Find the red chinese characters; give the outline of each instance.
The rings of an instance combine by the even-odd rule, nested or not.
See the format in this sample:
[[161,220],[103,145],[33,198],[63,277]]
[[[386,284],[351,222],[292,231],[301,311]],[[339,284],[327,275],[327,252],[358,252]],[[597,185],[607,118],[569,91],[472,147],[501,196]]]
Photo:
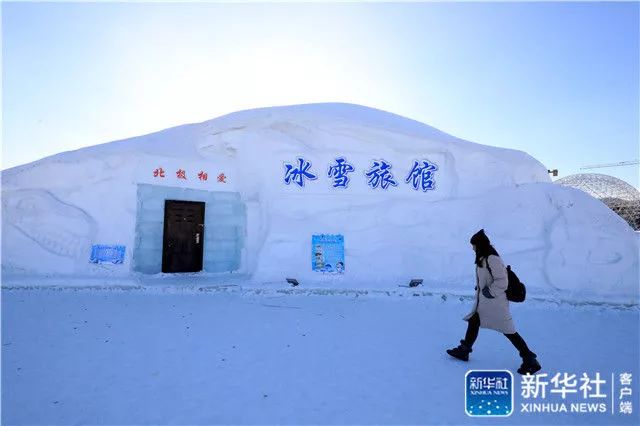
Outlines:
[[[165,171],[161,166],[153,170],[153,178],[165,178]],[[187,175],[186,169],[179,168],[176,172],[176,179],[188,180]],[[198,179],[202,182],[208,182],[208,172],[201,169],[196,175]],[[222,183],[227,183],[227,176],[222,172],[217,175],[217,182]]]

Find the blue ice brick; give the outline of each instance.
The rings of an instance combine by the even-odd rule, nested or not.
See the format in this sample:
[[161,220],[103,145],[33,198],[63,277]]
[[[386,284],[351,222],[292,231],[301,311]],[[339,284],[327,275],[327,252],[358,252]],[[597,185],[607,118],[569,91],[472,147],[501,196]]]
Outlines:
[[205,262],[210,263],[221,261],[232,261],[236,259],[237,253],[238,251],[234,249],[230,250],[224,250],[218,249],[216,250],[212,250],[205,255]]
[[239,269],[239,263],[235,261],[218,261],[216,262],[210,262],[205,265],[205,271],[210,272],[228,272]]
[[233,216],[235,211],[234,204],[229,202],[221,202],[219,203],[213,202],[206,211],[206,215],[217,216]]
[[211,194],[213,194],[210,199],[213,202],[230,202],[237,203],[241,201],[239,193],[227,192],[211,192]]
[[239,237],[238,226],[219,226],[217,227],[210,227],[205,230],[205,236],[206,240],[213,242],[233,240],[235,241]]
[[246,219],[245,217],[241,216],[223,215],[225,216],[217,215],[207,215],[206,220],[210,224],[215,228],[222,227],[233,227],[240,226]]

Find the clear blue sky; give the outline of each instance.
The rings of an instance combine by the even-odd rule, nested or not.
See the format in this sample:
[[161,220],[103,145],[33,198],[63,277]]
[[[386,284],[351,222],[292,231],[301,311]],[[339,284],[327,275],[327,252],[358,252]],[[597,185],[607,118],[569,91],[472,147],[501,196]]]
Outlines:
[[[577,173],[582,165],[638,159],[639,155],[639,3],[566,3],[555,3],[267,4],[69,3],[2,3],[3,65],[3,168],[26,163],[54,153],[148,133],[177,125],[207,120],[233,111],[266,106],[316,102],[348,102],[367,105],[410,117],[471,141],[526,151],[563,175]],[[593,170],[618,176],[639,187],[637,166]]]

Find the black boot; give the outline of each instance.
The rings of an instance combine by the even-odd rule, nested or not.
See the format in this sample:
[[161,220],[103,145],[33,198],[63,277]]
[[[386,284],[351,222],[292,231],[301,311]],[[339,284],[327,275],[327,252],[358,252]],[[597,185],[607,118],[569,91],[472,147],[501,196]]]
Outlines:
[[522,375],[530,374],[532,375],[541,370],[541,365],[537,360],[537,356],[534,352],[530,352],[522,356],[523,362],[517,372]]
[[469,353],[472,352],[471,347],[467,346],[464,340],[459,341],[461,344],[457,347],[452,349],[448,349],[446,352],[451,356],[460,360],[464,361],[468,361],[469,357]]

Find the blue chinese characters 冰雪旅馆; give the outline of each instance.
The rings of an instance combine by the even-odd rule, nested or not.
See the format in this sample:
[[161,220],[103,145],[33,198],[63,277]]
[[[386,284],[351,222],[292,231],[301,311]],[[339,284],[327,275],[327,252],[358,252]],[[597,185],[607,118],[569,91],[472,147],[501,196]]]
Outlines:
[[299,156],[297,166],[293,164],[287,163],[284,164],[285,168],[285,175],[284,180],[285,184],[290,185],[292,182],[303,188],[305,184],[305,180],[316,180],[317,176],[310,171],[312,164]]
[[347,188],[349,183],[350,178],[347,175],[356,169],[342,157],[338,157],[333,164],[329,166],[328,173],[327,172],[328,177],[332,178],[333,180],[332,184],[333,188]]

